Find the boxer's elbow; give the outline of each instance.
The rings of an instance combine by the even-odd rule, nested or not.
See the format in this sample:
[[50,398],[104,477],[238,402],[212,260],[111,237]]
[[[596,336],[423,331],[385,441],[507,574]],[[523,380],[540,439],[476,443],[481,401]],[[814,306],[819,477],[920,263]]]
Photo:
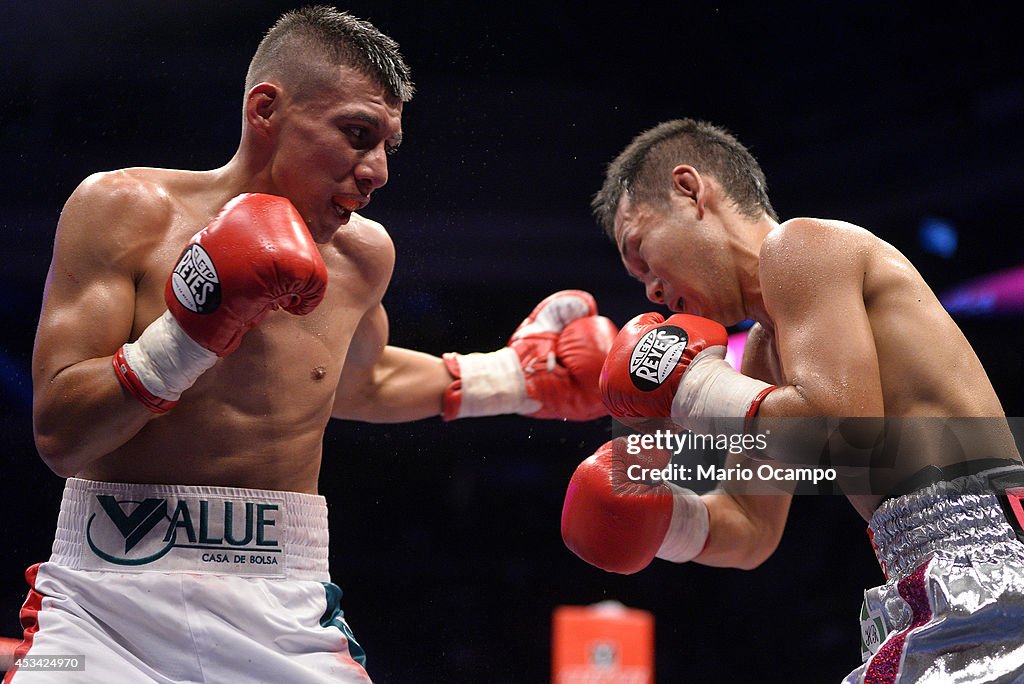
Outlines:
[[45,412],[37,411],[33,418],[34,441],[38,453],[43,462],[58,476],[64,478],[73,477],[91,457],[88,440],[78,431],[70,429],[67,423],[47,416]]
[[698,557],[694,559],[697,563],[713,567],[738,569],[743,570],[753,570],[759,567],[772,556],[778,544],[766,544],[752,540],[741,544],[734,540],[727,544],[712,543]]
[[742,570],[753,570],[759,567],[773,555],[778,546],[778,540],[773,540],[758,540],[750,546],[736,564],[735,567]]
[[74,476],[78,469],[77,463],[80,457],[77,452],[75,441],[64,435],[57,433],[42,432],[36,428],[35,435],[35,443],[37,451],[44,463],[59,477],[66,478]]
[[759,567],[773,555],[780,544],[786,521],[786,517],[761,514],[747,519],[749,527],[745,536],[746,546],[741,562],[735,567],[745,570],[753,570]]
[[778,546],[778,540],[758,538],[750,538],[741,543],[733,543],[729,549],[720,553],[697,558],[697,562],[718,567],[731,568],[750,571],[758,568],[773,555]]
[[702,552],[695,560],[699,563],[712,566],[749,570],[758,568],[773,555],[780,543],[789,507],[789,497],[782,496],[732,497],[722,492],[705,496],[710,514],[710,529],[708,542]]

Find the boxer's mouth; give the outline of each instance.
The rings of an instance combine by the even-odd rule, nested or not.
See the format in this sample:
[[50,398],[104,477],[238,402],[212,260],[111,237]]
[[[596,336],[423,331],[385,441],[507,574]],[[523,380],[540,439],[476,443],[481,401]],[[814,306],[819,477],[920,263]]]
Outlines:
[[368,199],[358,199],[346,196],[335,196],[332,200],[336,211],[340,217],[347,220],[353,212],[360,210],[368,204]]

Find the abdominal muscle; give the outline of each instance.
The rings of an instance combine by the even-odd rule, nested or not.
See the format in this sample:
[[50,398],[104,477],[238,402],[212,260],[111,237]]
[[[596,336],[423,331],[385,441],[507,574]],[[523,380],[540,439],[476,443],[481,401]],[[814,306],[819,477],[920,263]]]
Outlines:
[[96,460],[76,476],[88,479],[120,482],[225,486],[316,493],[323,437],[355,320],[326,299],[318,310],[301,318],[282,311],[271,312],[258,328],[247,333],[239,349],[203,374],[171,411],[150,421],[131,440],[115,451]]

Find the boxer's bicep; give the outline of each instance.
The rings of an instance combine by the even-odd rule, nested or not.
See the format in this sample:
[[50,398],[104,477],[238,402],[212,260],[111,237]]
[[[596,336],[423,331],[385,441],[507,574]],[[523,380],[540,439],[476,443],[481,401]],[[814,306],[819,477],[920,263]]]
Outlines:
[[33,354],[33,379],[37,397],[46,395],[45,389],[63,372],[79,363],[102,359],[109,365],[109,357],[130,338],[136,305],[136,278],[145,241],[135,237],[146,232],[130,222],[150,220],[152,212],[141,209],[138,194],[107,178],[84,182],[70,198],[61,215],[54,240],[53,255],[46,282]]
[[388,321],[383,307],[379,305],[369,311],[360,322],[351,341],[332,409],[332,416],[336,418],[388,423],[409,421],[440,415],[443,391],[452,380],[440,358],[420,352],[388,345]]
[[167,204],[160,193],[119,171],[92,176],[74,192],[62,212],[55,237],[53,256],[44,294],[32,360],[33,398],[32,404],[33,426],[37,448],[44,461],[61,476],[75,475],[90,462],[120,446],[154,416],[123,390],[110,358],[131,337],[136,308],[136,287],[154,243],[163,236],[169,219]]
[[377,365],[387,360],[382,358],[387,345],[389,325],[386,313],[382,305],[378,304],[371,308],[360,321],[351,339],[335,396],[331,417],[347,419],[367,419],[374,411],[373,401],[375,394],[375,385],[378,381],[380,373]]
[[760,416],[882,416],[884,410],[878,361],[874,339],[864,300],[863,287],[865,258],[843,244],[831,244],[828,234],[816,231],[812,225],[790,228],[787,236],[775,240],[762,251],[761,274],[765,305],[773,322],[779,363],[785,385],[767,397],[760,410]]

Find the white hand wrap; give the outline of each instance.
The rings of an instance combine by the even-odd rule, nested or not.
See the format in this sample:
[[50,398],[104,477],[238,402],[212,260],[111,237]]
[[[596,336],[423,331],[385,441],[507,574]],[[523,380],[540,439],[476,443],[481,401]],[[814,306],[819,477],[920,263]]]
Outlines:
[[725,359],[726,347],[714,345],[697,354],[689,364],[672,402],[671,416],[675,419],[714,417],[747,418],[755,404],[773,385],[744,375],[735,370]]
[[171,401],[177,401],[182,392],[192,386],[198,377],[217,362],[219,356],[204,348],[188,336],[170,313],[166,311],[163,315],[146,328],[135,342],[123,345],[122,350],[126,361],[146,390],[158,397]]
[[519,357],[514,349],[507,347],[495,352],[462,354],[457,355],[461,379],[461,404],[456,418],[487,416],[512,413],[527,414],[539,410],[541,403],[531,398],[527,394],[524,374]]
[[687,562],[699,555],[704,548],[709,536],[709,516],[707,507],[701,497],[692,491],[669,482],[665,482],[673,491],[673,511],[669,528],[655,557],[677,563]]

